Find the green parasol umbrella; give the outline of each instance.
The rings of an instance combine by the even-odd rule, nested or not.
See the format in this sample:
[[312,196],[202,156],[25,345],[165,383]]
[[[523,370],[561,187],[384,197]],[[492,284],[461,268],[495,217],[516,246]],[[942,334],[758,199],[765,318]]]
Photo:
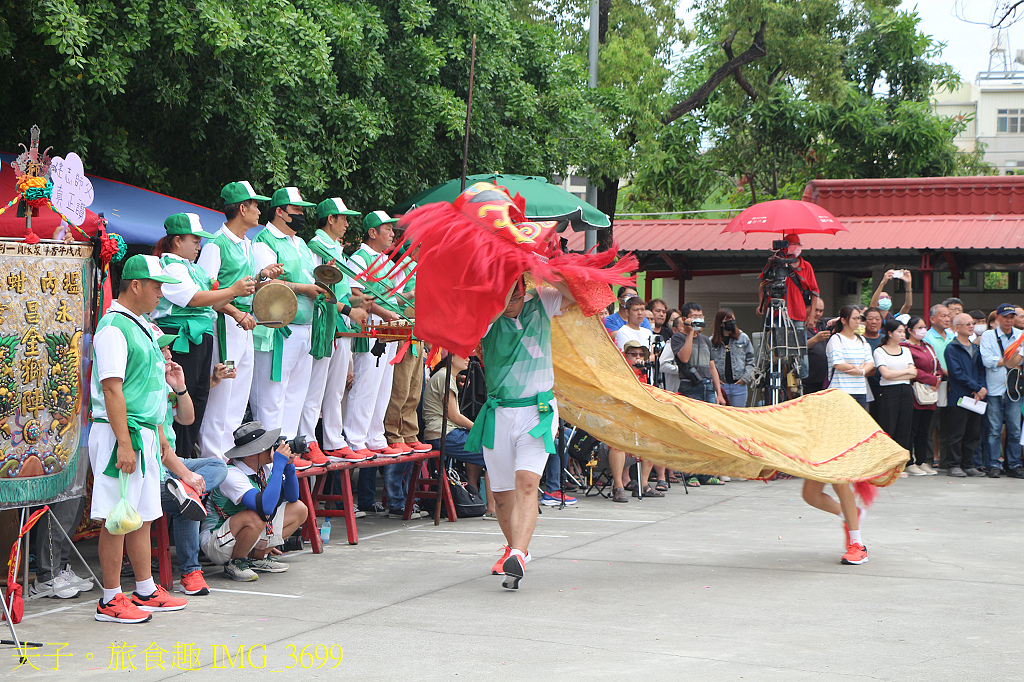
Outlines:
[[[513,197],[518,193],[526,199],[526,215],[529,220],[557,220],[560,224],[557,231],[562,231],[570,224],[575,232],[610,227],[610,221],[604,213],[558,186],[550,183],[544,177],[500,174],[480,174],[467,177],[467,187],[478,182],[486,182],[505,187]],[[413,196],[395,207],[394,213],[405,213],[413,207],[431,203],[452,201],[461,193],[461,179],[453,179]]]

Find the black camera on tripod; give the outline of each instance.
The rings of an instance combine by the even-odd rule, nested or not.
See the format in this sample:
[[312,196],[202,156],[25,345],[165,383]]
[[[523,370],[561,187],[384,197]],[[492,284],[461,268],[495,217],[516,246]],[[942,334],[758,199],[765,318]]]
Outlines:
[[278,446],[283,442],[287,444],[293,454],[298,455],[303,455],[309,452],[309,446],[306,437],[303,435],[299,435],[292,439],[288,440],[282,436],[278,438],[277,446]]
[[799,259],[785,255],[790,243],[786,240],[773,240],[772,245],[773,252],[761,274],[761,278],[766,282],[765,291],[769,298],[781,299],[785,298],[786,290],[786,281],[795,271],[794,266]]

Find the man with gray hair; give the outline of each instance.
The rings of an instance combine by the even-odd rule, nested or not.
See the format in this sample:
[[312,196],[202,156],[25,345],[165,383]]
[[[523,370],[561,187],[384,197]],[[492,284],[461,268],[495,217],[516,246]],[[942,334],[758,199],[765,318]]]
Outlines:
[[[988,389],[986,419],[987,417],[988,461],[977,461],[978,467],[986,467],[989,478],[998,478],[1000,474],[1000,450],[1002,430],[1006,428],[1005,462],[1010,476],[1024,479],[1024,471],[1021,460],[1021,400],[1011,400],[1006,388],[1007,368],[1019,365],[1021,356],[1014,352],[1009,359],[1004,359],[1007,348],[1021,337],[1022,332],[1012,326],[1017,316],[1013,304],[1003,303],[996,308],[995,328],[987,330],[982,334],[979,346],[986,373],[986,385]],[[987,430],[982,428],[983,438]]]
[[[944,351],[950,340],[956,337],[950,329],[950,316],[949,309],[943,304],[932,305],[929,311],[930,327],[923,340],[933,348],[944,372],[947,370]],[[939,386],[939,399],[937,407],[933,414],[929,431],[929,443],[932,443],[933,435],[938,430],[939,438],[939,468],[946,468],[948,461],[948,447],[946,435],[941,426],[945,419],[948,411],[946,397],[948,383],[944,378]]]

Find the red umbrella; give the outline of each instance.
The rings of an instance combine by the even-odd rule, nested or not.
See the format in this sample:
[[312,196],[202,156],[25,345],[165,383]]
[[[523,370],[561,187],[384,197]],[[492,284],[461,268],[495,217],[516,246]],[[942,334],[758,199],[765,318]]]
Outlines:
[[834,216],[820,206],[808,202],[792,200],[774,200],[756,204],[744,210],[730,221],[722,233],[749,233],[758,232],[787,234],[806,234],[810,233],[831,234],[848,230]]

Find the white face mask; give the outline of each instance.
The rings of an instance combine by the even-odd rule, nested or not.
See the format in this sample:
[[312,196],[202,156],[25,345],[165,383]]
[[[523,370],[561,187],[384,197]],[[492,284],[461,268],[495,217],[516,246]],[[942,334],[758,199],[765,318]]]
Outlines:
[[926,334],[927,329],[923,328],[918,328],[912,331],[912,335],[915,339],[919,340],[923,340]]
[[798,244],[791,244],[789,248],[789,254],[791,257],[798,258],[802,252],[802,247]]
[[983,324],[978,324],[974,325],[974,335],[980,336],[987,330],[987,326]]

